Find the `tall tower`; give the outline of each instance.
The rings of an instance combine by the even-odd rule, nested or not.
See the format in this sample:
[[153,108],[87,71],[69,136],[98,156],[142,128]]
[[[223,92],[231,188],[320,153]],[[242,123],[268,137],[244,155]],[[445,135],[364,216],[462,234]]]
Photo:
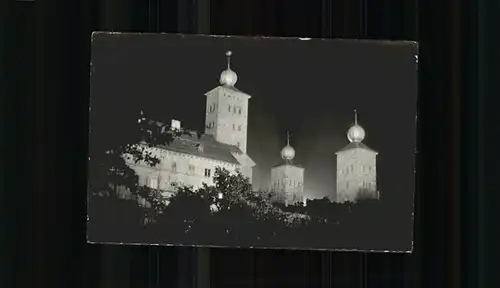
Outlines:
[[358,123],[357,114],[355,109],[354,114],[354,125],[347,131],[347,137],[350,143],[345,147],[336,153],[337,157],[337,168],[336,201],[341,203],[346,201],[355,202],[359,198],[379,198],[376,181],[376,157],[378,153],[368,147],[362,143],[365,137],[365,131]]
[[271,177],[270,190],[274,192],[275,198],[278,202],[281,202],[287,205],[299,202],[303,202],[304,168],[293,163],[293,160],[295,156],[295,150],[290,144],[289,135],[287,132],[287,144],[281,151],[281,157],[285,162],[274,166],[271,170]]
[[206,109],[205,134],[213,135],[218,142],[237,146],[245,155],[247,150],[248,112],[248,101],[251,96],[237,89],[235,85],[238,79],[237,75],[231,68],[231,59],[232,51],[226,52],[227,60],[227,68],[221,73],[219,81],[220,85],[205,94],[207,96]]

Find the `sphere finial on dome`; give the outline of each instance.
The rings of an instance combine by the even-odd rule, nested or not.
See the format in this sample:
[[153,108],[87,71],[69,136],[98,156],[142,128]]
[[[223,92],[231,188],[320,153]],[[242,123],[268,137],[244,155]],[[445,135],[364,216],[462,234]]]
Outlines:
[[363,141],[365,137],[365,132],[363,128],[359,125],[358,126],[357,112],[355,109],[354,112],[355,124],[349,129],[347,133],[347,137],[350,142],[359,143]]
[[289,138],[289,134],[287,131],[287,144],[281,151],[281,158],[287,162],[287,163],[291,163],[295,156],[295,152],[294,148],[290,145]]
[[231,71],[230,65],[232,53],[232,51],[228,51],[226,52],[227,60],[227,69],[222,72],[220,76],[220,81],[219,81],[221,85],[234,86],[237,81],[237,75],[232,69]]

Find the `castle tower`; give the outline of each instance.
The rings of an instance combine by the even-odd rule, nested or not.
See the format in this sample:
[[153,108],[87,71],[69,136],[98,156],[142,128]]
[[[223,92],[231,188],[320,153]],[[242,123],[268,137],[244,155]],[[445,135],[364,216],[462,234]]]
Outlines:
[[232,51],[226,52],[227,60],[227,68],[221,73],[219,81],[220,85],[205,94],[207,96],[206,109],[205,134],[213,135],[218,142],[237,146],[245,155],[247,150],[248,101],[251,96],[237,89],[235,85],[238,79],[237,75],[231,68],[231,59]]
[[295,149],[290,145],[289,136],[287,133],[287,144],[281,151],[281,158],[285,161],[275,166],[271,170],[271,177],[270,190],[274,192],[276,202],[282,202],[286,205],[292,204],[298,202],[303,202],[304,168],[293,163],[293,160],[295,156]]
[[358,123],[357,114],[355,109],[354,114],[354,125],[347,131],[347,137],[350,143],[345,147],[336,153],[337,159],[337,167],[336,202],[342,203],[346,201],[355,202],[359,198],[379,198],[376,181],[376,157],[378,153],[368,147],[362,143],[365,137],[365,131]]

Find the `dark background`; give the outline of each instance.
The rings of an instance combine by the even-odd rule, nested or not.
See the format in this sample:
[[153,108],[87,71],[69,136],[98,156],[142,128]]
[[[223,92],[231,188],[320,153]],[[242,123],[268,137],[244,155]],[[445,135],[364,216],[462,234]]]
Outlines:
[[410,217],[413,209],[416,126],[417,84],[416,46],[412,43],[332,40],[294,40],[181,36],[174,35],[102,34],[94,37],[92,49],[91,100],[91,121],[90,150],[105,147],[126,133],[142,108],[151,119],[167,123],[172,119],[180,120],[182,127],[199,131],[205,131],[206,93],[219,85],[218,79],[226,64],[225,50],[233,50],[232,68],[238,75],[237,88],[253,97],[249,100],[248,153],[257,164],[253,176],[254,188],[268,190],[271,167],[282,162],[279,151],[286,145],[286,131],[291,133],[291,144],[296,150],[295,162],[305,167],[304,194],[309,199],[335,196],[336,166],[335,153],[348,144],[346,132],[354,123],[353,109],[357,109],[359,124],[363,126],[368,135],[363,142],[379,153],[377,160],[377,186],[385,196],[399,202],[401,208],[405,210],[404,217]]
[[[146,2],[109,0],[103,1],[35,2],[7,1],[1,9],[6,20],[2,28],[2,47],[4,106],[5,164],[4,191],[1,204],[2,234],[2,287],[207,287],[210,278],[211,287],[277,287],[291,283],[301,287],[500,287],[495,271],[499,240],[497,230],[498,206],[496,154],[494,135],[485,131],[498,131],[496,110],[500,89],[492,84],[499,73],[498,57],[492,57],[499,48],[492,28],[499,27],[496,1],[418,1],[400,1],[392,6],[383,1],[295,1],[193,1]],[[417,159],[416,236],[414,253],[410,255],[284,251],[102,246],[85,244],[85,196],[88,113],[90,37],[91,30],[187,32],[290,36],[403,39],[418,40],[420,44],[419,82],[419,155]]]

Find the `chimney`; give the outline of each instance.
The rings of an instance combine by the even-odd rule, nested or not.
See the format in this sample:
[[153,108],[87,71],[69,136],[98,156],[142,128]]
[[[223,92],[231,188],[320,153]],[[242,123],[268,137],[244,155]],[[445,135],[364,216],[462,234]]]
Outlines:
[[171,129],[174,130],[180,130],[181,128],[181,122],[177,120],[173,119],[172,118],[171,125]]

